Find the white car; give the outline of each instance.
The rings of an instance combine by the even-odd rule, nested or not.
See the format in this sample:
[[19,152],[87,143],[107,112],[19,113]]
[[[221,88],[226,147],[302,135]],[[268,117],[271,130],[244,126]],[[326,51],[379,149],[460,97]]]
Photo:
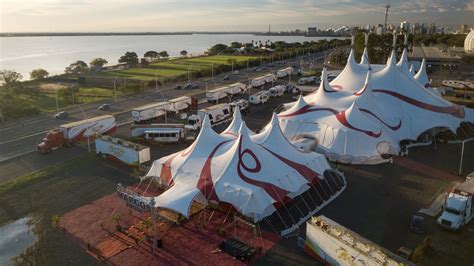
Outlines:
[[236,70],[231,73],[234,75],[238,75],[239,73],[240,72]]

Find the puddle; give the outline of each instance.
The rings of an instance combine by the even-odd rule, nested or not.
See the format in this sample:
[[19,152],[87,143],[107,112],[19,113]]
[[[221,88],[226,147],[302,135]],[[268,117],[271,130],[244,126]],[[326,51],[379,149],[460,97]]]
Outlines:
[[33,233],[32,229],[28,223],[31,219],[28,217],[24,217],[12,223],[6,225],[0,228],[0,265],[11,265],[11,259],[21,254],[21,252],[34,243],[37,239],[36,235]]

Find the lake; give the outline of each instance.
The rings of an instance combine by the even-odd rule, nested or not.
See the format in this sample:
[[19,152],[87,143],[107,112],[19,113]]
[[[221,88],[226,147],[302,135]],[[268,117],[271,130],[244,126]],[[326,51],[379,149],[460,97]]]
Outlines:
[[117,64],[120,56],[129,51],[136,52],[140,58],[147,51],[151,50],[158,51],[167,51],[170,56],[179,56],[180,50],[185,50],[192,55],[201,54],[210,47],[218,43],[229,44],[235,41],[245,43],[253,41],[275,41],[298,42],[326,39],[333,39],[329,37],[280,36],[257,36],[249,34],[194,34],[190,35],[145,35],[123,36],[49,36],[33,37],[0,37],[0,69],[10,69],[19,72],[23,75],[23,80],[29,79],[29,72],[36,68],[44,68],[51,74],[61,74],[70,63],[81,59],[87,63],[98,56],[104,58],[111,64]]

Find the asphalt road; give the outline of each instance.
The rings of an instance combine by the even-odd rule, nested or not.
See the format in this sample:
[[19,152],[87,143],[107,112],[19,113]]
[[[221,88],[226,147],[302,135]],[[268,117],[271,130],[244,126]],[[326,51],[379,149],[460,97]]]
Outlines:
[[[213,80],[206,78],[191,81],[200,85],[200,89],[194,90],[174,90],[173,88],[177,83],[169,84],[156,90],[151,88],[145,92],[138,95],[126,97],[118,97],[114,104],[113,99],[69,107],[61,110],[69,111],[70,116],[66,119],[53,119],[54,112],[25,119],[0,127],[0,162],[13,158],[35,151],[37,145],[45,135],[47,131],[58,127],[63,124],[101,115],[108,114],[114,114],[118,125],[131,122],[131,109],[140,106],[165,99],[170,99],[184,95],[194,96],[201,100],[205,98],[206,84],[210,90],[225,84],[238,82],[247,83],[254,77],[263,75],[291,65],[306,69],[320,65],[324,59],[327,52],[323,52],[310,55],[301,56],[288,61],[275,61],[271,67],[269,63],[262,65],[267,69],[257,72],[253,71],[253,68],[239,70],[239,75],[234,75],[229,72],[214,76]],[[107,102],[112,103],[112,108],[107,111],[100,111],[96,108],[101,104]],[[229,76],[229,80],[224,80],[224,76]]]

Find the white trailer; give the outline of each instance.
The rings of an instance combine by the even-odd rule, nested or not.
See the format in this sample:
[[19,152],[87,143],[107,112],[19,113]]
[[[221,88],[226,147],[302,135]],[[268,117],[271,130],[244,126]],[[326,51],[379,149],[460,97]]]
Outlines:
[[287,88],[283,85],[278,85],[269,89],[269,94],[268,92],[269,97],[279,97],[283,95],[286,89]]
[[347,228],[324,216],[312,217],[306,224],[306,239],[299,238],[298,243],[306,252],[324,265],[360,265],[375,266],[384,265],[388,266],[411,265],[415,264],[372,242]]
[[244,113],[248,111],[249,106],[249,102],[248,101],[243,99],[239,99],[239,100],[234,101],[230,103],[231,109],[233,114],[237,106],[238,108],[239,106],[239,110]]
[[99,136],[95,141],[96,152],[99,156],[108,157],[112,157],[128,165],[137,166],[150,160],[150,151],[149,147],[108,136]]
[[277,77],[279,78],[283,78],[293,74],[293,70],[294,71],[292,67],[288,67],[277,71],[276,74]]
[[266,76],[260,76],[262,77],[258,77],[251,80],[251,86],[254,87],[258,87],[262,86],[266,84],[265,77]]
[[169,110],[171,105],[169,102],[159,102],[157,103],[151,104],[139,107],[132,110],[132,119],[134,123],[142,124],[145,123],[151,123],[158,120],[159,117],[164,116],[167,114],[167,110]]
[[454,230],[458,230],[468,223],[473,219],[474,215],[473,205],[474,187],[474,178],[469,178],[463,183],[454,188],[452,192],[447,195],[444,205],[443,211],[441,215],[437,220],[438,224],[448,229]]
[[231,96],[245,92],[246,88],[246,85],[242,83],[236,83],[218,88],[213,90],[209,90],[206,94],[207,100],[209,102],[216,102],[229,96]]
[[191,115],[188,119],[188,125],[186,125],[186,129],[196,130],[201,127],[202,122],[205,116],[209,116],[208,117],[212,126],[216,126],[226,122],[232,119],[231,108],[230,104],[224,103],[222,104],[214,105],[206,108],[200,109],[196,115]]
[[266,103],[269,99],[269,92],[265,90],[256,93],[250,96],[249,103],[252,104],[256,105],[257,104],[262,104]]
[[267,74],[263,76],[265,80],[266,83],[271,83],[276,81],[277,79],[276,75],[272,74]]
[[171,112],[179,113],[184,111],[192,107],[197,107],[198,102],[196,98],[187,96],[182,96],[170,100],[168,101],[170,106],[167,110]]

